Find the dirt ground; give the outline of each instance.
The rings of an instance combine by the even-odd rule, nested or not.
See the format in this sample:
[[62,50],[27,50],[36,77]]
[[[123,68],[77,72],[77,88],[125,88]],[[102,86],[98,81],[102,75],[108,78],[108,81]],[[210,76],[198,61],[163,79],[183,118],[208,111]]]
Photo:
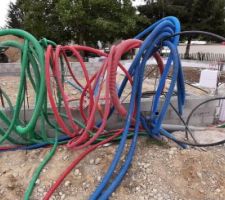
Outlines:
[[[120,200],[133,200],[137,199],[144,200],[225,200],[225,145],[207,148],[194,148],[183,150],[172,143],[166,144],[153,141],[145,136],[139,139],[134,159],[130,168],[120,187],[114,192],[111,199]],[[79,164],[69,175],[54,194],[51,200],[86,200],[94,190],[107,170],[116,150],[117,144],[113,144],[107,147],[103,147],[99,148],[90,154],[83,160]],[[50,149],[46,148],[32,151],[21,151],[1,153],[0,158],[0,194],[2,200],[22,200],[24,193],[35,170]],[[70,163],[78,156],[80,152],[68,150],[65,146],[59,146],[55,155],[42,172],[40,177],[37,182],[31,200],[40,200],[48,190],[50,186]],[[18,78],[12,77],[1,77],[1,86],[6,89],[15,100],[16,96],[15,90],[19,87],[15,83]],[[198,73],[192,71],[186,71],[185,75],[191,82],[195,82],[199,77]],[[30,101],[34,101],[32,93],[29,93]]]
[[[191,68],[185,68],[183,69],[185,80],[186,80],[190,83],[195,83],[199,82],[200,78],[201,69]],[[225,72],[222,72],[219,79],[219,82],[225,82]]]
[[[140,138],[137,146],[137,150],[131,168],[119,188],[113,194],[111,199],[120,200],[131,200],[135,199],[152,200],[212,200],[221,200],[225,199],[225,151],[224,146],[220,146],[201,149],[192,149],[182,150],[175,146],[171,146],[152,141],[148,138]],[[108,167],[113,157],[117,144],[106,147],[102,147],[90,154],[73,170],[54,194],[53,199],[62,200],[60,199],[71,200],[86,200],[98,184]],[[34,171],[44,157],[49,151],[48,147],[47,149],[35,150],[26,152],[24,151],[1,153],[0,166],[0,192],[2,200],[21,200]],[[67,150],[65,146],[60,146],[53,158],[48,164],[41,174],[40,179],[38,179],[35,189],[33,193],[32,200],[40,200],[53,182],[59,175],[80,153]]]

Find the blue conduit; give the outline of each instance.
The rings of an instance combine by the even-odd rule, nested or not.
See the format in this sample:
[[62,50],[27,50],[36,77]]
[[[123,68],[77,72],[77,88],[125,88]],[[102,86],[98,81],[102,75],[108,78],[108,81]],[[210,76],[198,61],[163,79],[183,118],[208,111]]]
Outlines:
[[[14,151],[21,150],[32,150],[46,147],[50,145],[51,145],[53,144],[48,142],[44,142],[42,143],[38,143],[30,145],[24,146],[17,146],[19,147],[12,148],[5,150],[0,150],[0,152]],[[67,136],[60,136],[58,140],[58,143],[65,142],[69,141],[71,138]]]
[[[113,160],[108,170],[99,185],[90,197],[89,200],[97,200],[95,199],[105,200],[109,198],[113,192],[118,187],[126,173],[132,161],[137,141],[140,123],[148,131],[149,135],[155,138],[159,138],[161,134],[175,141],[175,138],[161,127],[163,121],[171,99],[176,83],[177,87],[178,108],[180,113],[182,113],[182,109],[185,101],[185,90],[183,76],[179,56],[177,50],[177,46],[179,42],[179,36],[174,37],[162,43],[163,39],[176,33],[180,32],[180,24],[178,19],[174,17],[167,17],[161,20],[160,20],[152,25],[135,37],[137,39],[141,39],[147,35],[146,39],[144,41],[129,70],[130,75],[134,77],[134,80],[132,88],[130,103],[124,129],[121,140]],[[170,54],[168,59],[153,100],[153,111],[148,118],[141,117],[141,102],[142,86],[145,66],[147,61],[162,45],[169,47],[171,53]],[[111,178],[120,160],[124,150],[128,133],[131,123],[132,114],[136,103],[137,109],[137,115],[135,127],[135,132],[127,155],[125,161],[120,169],[117,173],[117,176],[112,181]],[[164,103],[160,111],[159,110],[160,97],[169,71],[172,66],[173,63],[173,73],[169,89],[164,101]],[[126,85],[128,79],[125,77],[118,92],[120,97]],[[185,148],[185,144],[179,143],[178,144]]]

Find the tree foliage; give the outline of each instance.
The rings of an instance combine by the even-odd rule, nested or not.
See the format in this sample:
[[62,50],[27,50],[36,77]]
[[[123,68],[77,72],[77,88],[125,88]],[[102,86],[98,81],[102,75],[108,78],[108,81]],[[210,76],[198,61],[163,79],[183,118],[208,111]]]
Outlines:
[[13,2],[10,2],[9,7],[8,13],[7,26],[9,28],[22,28],[23,26],[23,13],[20,7],[21,5],[21,0],[16,0],[18,1],[14,4]]
[[[186,1],[182,0],[160,0],[156,1],[152,0],[147,0],[146,5],[140,6],[138,9],[141,15],[142,15],[149,19],[149,21],[153,22],[163,17],[168,16],[174,16],[178,17],[181,22],[182,30],[202,30],[217,33],[215,34],[225,35],[225,0],[190,0]],[[193,36],[189,36],[186,50],[185,57],[188,58],[189,56],[190,46]]]
[[55,9],[57,1],[53,0],[17,0],[15,4],[11,3],[8,14],[8,21],[7,25],[11,28],[21,28],[33,34],[38,38],[46,37],[47,38],[53,40],[57,42],[63,42],[67,41],[70,36],[68,32],[64,31],[64,27],[60,21]]
[[135,9],[133,8],[130,0],[119,1],[115,0],[74,0],[70,1],[64,0],[59,0],[57,8],[57,11],[64,25],[68,27],[73,34],[75,40],[80,42],[81,44],[84,40],[87,43],[100,40],[106,42],[108,41],[111,42],[116,39],[121,38],[132,35],[134,28],[135,30],[136,22]]
[[[95,44],[99,40],[105,42],[111,42],[116,39],[133,36],[137,21],[137,17],[135,14],[135,10],[132,6],[131,0],[125,0],[121,1],[117,0],[43,0],[18,0],[15,4],[11,3],[8,16],[9,20],[7,26],[15,28],[16,27],[22,28],[32,33],[37,37],[46,37],[57,42],[64,42],[73,40],[77,43]],[[15,19],[20,19],[18,23],[12,23],[10,22]]]
[[152,22],[153,22],[163,17],[168,16],[175,16],[179,18],[181,22],[183,30],[201,30],[210,31],[221,35],[225,34],[225,21],[224,23],[225,15],[225,0],[190,0],[186,1],[182,0],[161,0],[155,1],[151,0],[147,0],[147,4],[138,8],[140,13],[148,18]]
[[139,14],[136,14],[136,9],[132,5],[132,0],[98,0],[18,0],[14,3],[10,3],[8,14],[7,26],[13,28],[21,28],[30,32],[39,38],[46,37],[59,43],[70,42],[72,39],[75,43],[96,45],[98,40],[105,42],[112,42],[118,39],[132,37],[141,30],[150,24],[163,17],[172,15],[178,17],[182,24],[182,30],[192,30],[194,29],[210,31],[223,35],[225,34],[225,25],[224,21],[225,15],[225,0],[190,0],[186,1],[182,0],[146,0],[146,5],[138,7]]

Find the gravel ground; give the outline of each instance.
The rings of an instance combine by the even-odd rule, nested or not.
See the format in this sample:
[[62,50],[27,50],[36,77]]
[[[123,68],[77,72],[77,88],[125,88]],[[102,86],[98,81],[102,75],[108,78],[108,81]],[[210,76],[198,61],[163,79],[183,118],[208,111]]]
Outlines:
[[[163,144],[153,141],[148,138],[139,138],[136,154],[131,167],[120,187],[116,190],[111,199],[120,200],[131,200],[135,199],[146,200],[152,199],[153,200],[213,200],[225,199],[225,151],[224,146],[220,146],[201,149],[192,149],[182,150],[173,144]],[[99,182],[106,171],[113,157],[117,144],[114,144],[107,147],[102,147],[90,154],[72,171],[52,197],[51,200],[86,200]],[[0,160],[0,193],[3,200],[18,200],[23,199],[23,195],[35,169],[49,149],[42,149],[27,152],[22,151],[2,153]],[[33,193],[32,200],[40,200],[53,182],[59,175],[80,152],[67,150],[65,146],[60,146],[52,160],[48,164],[37,181],[35,189]]]
[[[168,144],[163,144],[153,141],[148,138],[140,138],[137,147],[135,156],[132,165],[122,183],[120,187],[116,190],[111,199],[120,200],[132,200],[136,199],[145,200],[221,200],[225,199],[225,146],[220,146],[208,148],[182,150],[172,143]],[[86,200],[98,184],[105,173],[113,157],[117,144],[114,144],[107,147],[101,147],[86,157],[70,174],[54,194],[52,200]],[[1,153],[0,160],[0,194],[2,200],[22,200],[24,193],[35,170],[49,150],[49,148],[30,151],[21,151]],[[41,174],[37,182],[31,200],[41,200],[47,190],[68,165],[78,156],[80,152],[68,150],[65,146],[59,146],[56,153]],[[9,94],[15,104],[16,94],[12,92],[17,91],[18,85],[18,78],[14,77],[1,77],[1,87]],[[29,93],[29,100],[31,104],[34,100],[34,96],[31,90]],[[30,87],[28,82],[28,88]]]

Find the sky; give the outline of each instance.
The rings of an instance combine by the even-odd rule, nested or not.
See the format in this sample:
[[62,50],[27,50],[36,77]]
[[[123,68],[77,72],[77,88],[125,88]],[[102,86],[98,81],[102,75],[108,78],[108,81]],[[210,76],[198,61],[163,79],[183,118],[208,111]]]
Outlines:
[[7,24],[4,22],[6,21],[8,8],[10,1],[14,2],[17,0],[0,0],[0,27],[2,27]]
[[[10,1],[14,2],[17,0],[0,0],[0,27],[2,27],[6,25],[6,21],[8,8]],[[136,5],[134,6],[138,5],[143,4],[144,0],[136,0],[133,3],[133,5]]]

